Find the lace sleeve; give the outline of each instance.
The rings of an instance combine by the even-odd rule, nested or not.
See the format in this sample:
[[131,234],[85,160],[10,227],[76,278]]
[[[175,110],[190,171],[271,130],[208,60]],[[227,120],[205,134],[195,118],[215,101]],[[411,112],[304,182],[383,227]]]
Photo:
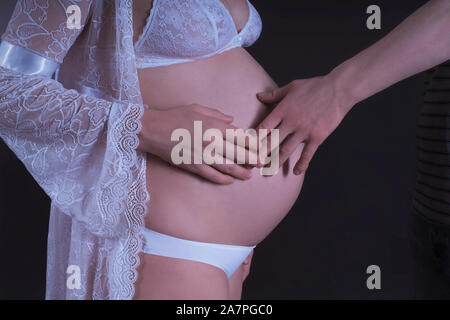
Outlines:
[[48,59],[61,63],[70,48],[82,30],[89,15],[92,0],[19,0],[12,15],[5,32],[2,36],[2,40],[21,47],[26,48]]
[[[24,164],[27,169],[56,205],[65,213],[87,224],[89,230],[96,234],[111,234],[118,223],[118,215],[107,214],[112,211],[119,212],[121,204],[98,209],[99,197],[111,197],[119,202],[123,199],[108,190],[114,188],[99,181],[111,181],[111,176],[120,177],[107,168],[118,169],[126,163],[126,157],[138,144],[136,134],[140,129],[139,119],[143,111],[142,106],[99,99],[63,87],[61,83],[39,74],[29,74],[4,66],[0,68],[0,136]],[[3,41],[37,56],[60,64],[82,30],[88,16],[91,1],[81,0],[19,0],[3,37]],[[66,8],[74,3],[81,9],[81,29],[68,29]],[[128,139],[120,149],[111,142],[115,135]],[[30,61],[23,61],[24,65]]]
[[29,76],[25,77],[19,73],[0,67],[0,135],[5,142],[25,165],[36,180],[49,196],[61,204],[70,203],[69,199],[74,191],[64,190],[64,178],[75,155],[79,157],[83,156],[82,151],[86,152],[101,136],[111,108],[111,102],[106,101],[79,94],[73,90],[66,90],[56,81],[40,76]]

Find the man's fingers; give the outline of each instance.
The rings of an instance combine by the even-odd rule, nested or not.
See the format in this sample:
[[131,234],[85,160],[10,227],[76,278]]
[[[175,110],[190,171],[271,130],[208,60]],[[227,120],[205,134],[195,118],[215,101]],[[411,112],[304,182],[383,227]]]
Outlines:
[[[259,152],[263,151],[267,153],[265,155],[272,155],[275,149],[279,148],[284,142],[291,133],[291,128],[282,122],[280,126],[274,130],[278,130],[278,138],[275,138],[275,132],[268,131],[268,135],[261,139],[260,148]],[[280,149],[279,152],[281,151]]]
[[289,135],[281,145],[279,149],[279,167],[282,167],[283,165],[289,158],[299,146],[303,141],[302,136],[297,133]]
[[280,88],[275,89],[271,91],[257,93],[257,97],[262,103],[267,104],[272,104],[280,102],[286,95],[289,89],[289,85],[287,85]]
[[[282,119],[282,115],[280,109],[280,105],[279,105],[261,122],[260,122],[256,128],[256,130],[258,134],[260,140],[270,133],[270,130],[276,128],[280,123]],[[262,132],[261,129],[267,129],[267,132]]]
[[306,144],[302,151],[300,158],[296,164],[293,170],[294,174],[299,175],[306,172],[306,171],[313,156],[317,150],[319,144],[314,142],[306,142]]

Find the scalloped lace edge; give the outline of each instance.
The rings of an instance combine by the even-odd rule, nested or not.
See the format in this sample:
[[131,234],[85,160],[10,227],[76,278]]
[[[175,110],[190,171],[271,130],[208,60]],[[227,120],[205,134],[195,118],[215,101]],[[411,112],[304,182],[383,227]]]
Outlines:
[[[144,105],[138,104],[132,104],[128,107],[138,106],[138,111],[135,116],[131,118],[131,127],[135,130],[128,130],[127,126],[122,127],[126,132],[120,137],[134,142],[129,152],[132,160],[129,163],[127,170],[134,170],[130,167],[137,165],[136,170],[140,171],[138,174],[139,180],[136,186],[138,193],[141,189],[144,193],[144,198],[139,201],[144,210],[139,214],[135,214],[131,216],[127,216],[129,227],[124,246],[123,253],[119,254],[119,259],[125,262],[127,269],[119,271],[118,288],[118,292],[111,298],[122,300],[131,300],[135,293],[135,283],[138,277],[137,269],[140,265],[139,253],[142,252],[143,246],[142,236],[140,230],[144,225],[144,218],[147,214],[148,209],[146,204],[150,198],[146,183],[146,152],[139,156],[136,150],[139,140],[137,136],[142,129],[141,119],[145,109]],[[129,196],[127,199],[127,207],[130,208],[133,204]],[[116,143],[119,141],[113,141]]]

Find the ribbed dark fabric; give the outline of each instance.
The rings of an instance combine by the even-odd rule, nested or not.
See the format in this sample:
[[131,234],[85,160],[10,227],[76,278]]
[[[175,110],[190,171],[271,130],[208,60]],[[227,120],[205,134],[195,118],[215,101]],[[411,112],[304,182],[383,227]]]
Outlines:
[[424,98],[418,121],[417,130],[417,139],[418,171],[415,189],[413,207],[416,212],[430,218],[437,218],[450,219],[450,60],[426,72]]

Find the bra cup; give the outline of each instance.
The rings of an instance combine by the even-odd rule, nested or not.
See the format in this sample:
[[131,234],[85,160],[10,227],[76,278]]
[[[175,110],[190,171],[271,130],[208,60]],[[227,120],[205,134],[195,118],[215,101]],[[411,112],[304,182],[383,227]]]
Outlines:
[[157,4],[159,4],[152,9],[156,11],[151,14],[151,18],[147,23],[143,36],[143,41],[137,44],[136,53],[137,57],[144,57],[150,55],[178,58],[195,57],[216,50],[215,36],[211,31],[211,24],[199,4],[195,1],[159,0]]
[[249,19],[247,24],[241,32],[242,40],[242,44],[244,47],[248,47],[254,44],[259,37],[262,31],[262,21],[260,16],[255,7],[248,1],[249,9]]
[[253,6],[249,2],[249,21],[238,36],[233,19],[225,7],[217,0],[155,0],[154,5],[142,34],[135,46],[135,52],[138,68],[151,67],[195,60],[214,55],[231,48],[253,43],[259,36],[261,25],[260,17]]
[[202,6],[207,16],[211,23],[210,24],[213,28],[217,36],[217,40],[216,50],[220,50],[220,49],[225,47],[236,37],[237,33],[234,21],[227,10],[222,4],[219,0],[197,0]]

